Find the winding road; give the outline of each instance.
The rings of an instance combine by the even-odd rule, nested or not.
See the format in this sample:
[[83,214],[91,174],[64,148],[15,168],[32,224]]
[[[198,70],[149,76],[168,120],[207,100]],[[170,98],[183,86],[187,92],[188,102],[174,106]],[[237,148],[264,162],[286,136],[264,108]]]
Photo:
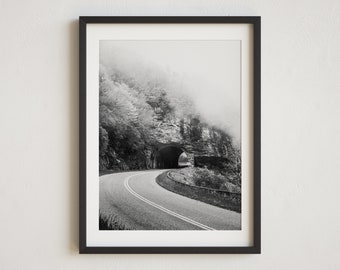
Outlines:
[[157,184],[155,180],[158,175],[165,170],[150,170],[148,171],[128,172],[105,175],[100,177],[100,187],[99,191],[100,207],[100,212],[106,215],[116,215],[124,223],[129,227],[136,230],[239,230],[241,227],[241,214],[220,208],[182,196],[167,190]]

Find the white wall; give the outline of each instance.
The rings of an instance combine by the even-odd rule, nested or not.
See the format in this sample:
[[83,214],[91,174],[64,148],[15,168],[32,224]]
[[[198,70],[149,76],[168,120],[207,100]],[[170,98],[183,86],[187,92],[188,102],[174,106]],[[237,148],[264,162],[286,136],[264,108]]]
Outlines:
[[[66,0],[52,1],[34,0],[22,1],[0,0],[0,207],[0,269],[218,269],[340,269],[340,73],[340,0],[288,0],[284,1],[256,0],[241,1],[237,0],[205,0],[199,1],[141,0],[114,1]],[[262,168],[263,172],[262,183],[262,255],[77,255],[78,213],[78,24],[78,15],[262,15],[262,140],[263,150]]]

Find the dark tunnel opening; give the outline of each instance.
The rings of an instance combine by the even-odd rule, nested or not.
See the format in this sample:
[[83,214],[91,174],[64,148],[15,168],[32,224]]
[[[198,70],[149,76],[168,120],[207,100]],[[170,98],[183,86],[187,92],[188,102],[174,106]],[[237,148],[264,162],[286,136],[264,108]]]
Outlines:
[[173,146],[168,146],[159,150],[157,157],[157,168],[162,169],[179,168],[179,159],[180,155],[184,152],[181,148]]

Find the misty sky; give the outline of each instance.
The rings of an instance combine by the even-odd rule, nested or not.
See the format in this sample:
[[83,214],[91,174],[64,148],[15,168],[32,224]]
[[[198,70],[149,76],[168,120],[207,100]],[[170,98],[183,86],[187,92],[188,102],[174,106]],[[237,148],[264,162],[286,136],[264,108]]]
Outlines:
[[193,101],[202,118],[208,122],[223,129],[234,138],[235,143],[239,144],[240,140],[240,82],[241,78],[240,67],[240,41],[184,41],[101,41],[100,46],[101,62],[114,56],[116,60],[127,68],[132,67],[141,63],[146,63],[169,74],[174,73],[182,80],[185,85],[186,93]]

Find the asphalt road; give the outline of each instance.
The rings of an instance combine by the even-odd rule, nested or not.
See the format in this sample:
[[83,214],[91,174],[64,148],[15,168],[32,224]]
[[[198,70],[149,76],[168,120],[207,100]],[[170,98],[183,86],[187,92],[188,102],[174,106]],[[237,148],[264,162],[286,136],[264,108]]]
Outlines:
[[176,194],[163,188],[156,183],[155,179],[163,170],[152,170],[150,171],[126,172],[122,173],[106,175],[100,177],[100,197],[100,212],[106,215],[115,215],[129,227],[138,230],[239,230],[241,227],[241,214],[220,208]]

